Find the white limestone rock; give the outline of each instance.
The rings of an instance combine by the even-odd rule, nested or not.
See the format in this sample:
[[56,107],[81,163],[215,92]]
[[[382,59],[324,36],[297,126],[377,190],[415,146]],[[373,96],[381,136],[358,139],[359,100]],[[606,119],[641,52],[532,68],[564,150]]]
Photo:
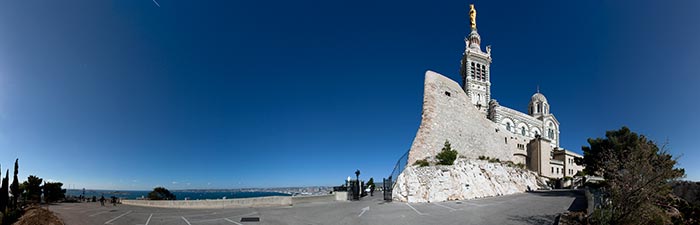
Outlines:
[[490,163],[484,160],[468,159],[458,159],[453,166],[429,166],[425,167],[409,166],[399,175],[393,190],[393,196],[394,200],[406,202],[437,202],[470,199],[519,193],[525,192],[529,186],[533,190],[546,184],[545,180],[532,171],[515,167],[510,167],[500,163]]

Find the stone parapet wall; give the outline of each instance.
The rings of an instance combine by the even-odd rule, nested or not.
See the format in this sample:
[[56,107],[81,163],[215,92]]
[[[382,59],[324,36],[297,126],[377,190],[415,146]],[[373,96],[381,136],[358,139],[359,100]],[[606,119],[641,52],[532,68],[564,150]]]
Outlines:
[[276,206],[285,206],[292,205],[293,201],[291,196],[270,196],[268,197],[242,198],[232,199],[199,200],[121,200],[122,204],[151,207],[170,208],[230,208],[253,207]]
[[331,202],[336,201],[336,197],[335,193],[330,195],[326,195],[308,196],[296,196],[292,197],[292,204],[308,203],[315,202]]

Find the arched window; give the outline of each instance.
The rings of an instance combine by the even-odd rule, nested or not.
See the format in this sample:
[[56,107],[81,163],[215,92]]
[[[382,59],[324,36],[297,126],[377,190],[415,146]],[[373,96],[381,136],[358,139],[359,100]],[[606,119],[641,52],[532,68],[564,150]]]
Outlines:
[[475,79],[475,72],[476,74],[475,69],[475,64],[473,61],[471,64],[471,72],[470,70],[471,78],[474,79]]
[[549,109],[548,104],[545,103],[544,106],[544,110],[542,111],[546,114],[547,114],[549,110],[548,111],[548,107]]
[[526,132],[525,127],[521,127],[521,133],[522,135],[526,135]]
[[542,109],[541,103],[537,103],[537,109],[536,113],[541,113]]
[[486,74],[487,74],[485,65],[482,65],[482,73],[483,73],[482,77],[482,81],[486,81]]
[[476,77],[478,80],[482,80],[482,72],[481,65],[477,63],[476,66],[477,67],[476,70]]
[[506,124],[506,129],[509,131],[511,131],[511,125],[508,121]]
[[554,126],[552,122],[549,122],[548,125],[549,126],[548,131],[548,137],[553,140],[554,138]]

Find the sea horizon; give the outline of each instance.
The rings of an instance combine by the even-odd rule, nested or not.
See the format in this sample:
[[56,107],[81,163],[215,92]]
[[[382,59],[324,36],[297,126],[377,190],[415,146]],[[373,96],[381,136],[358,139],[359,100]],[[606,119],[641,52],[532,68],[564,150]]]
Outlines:
[[[177,189],[169,190],[176,196],[176,200],[189,200],[222,199],[245,198],[259,197],[278,196],[302,196],[328,194],[332,187],[328,186],[310,186],[306,187],[294,187],[272,188],[243,188],[221,189]],[[115,197],[123,199],[142,199],[147,198],[148,194],[152,190],[122,190],[100,189],[89,189],[85,188],[85,197],[90,198],[94,196],[99,199],[102,195],[106,198]],[[83,194],[83,189],[66,189],[66,196],[76,197]]]

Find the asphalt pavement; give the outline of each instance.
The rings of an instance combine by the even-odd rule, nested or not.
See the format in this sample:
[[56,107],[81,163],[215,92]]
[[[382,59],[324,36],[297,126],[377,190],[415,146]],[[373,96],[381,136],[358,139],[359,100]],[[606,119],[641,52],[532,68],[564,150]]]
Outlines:
[[420,203],[386,202],[381,199],[381,193],[371,197],[366,197],[359,201],[305,203],[292,206],[226,209],[179,209],[132,206],[120,204],[116,206],[108,205],[101,207],[99,203],[63,203],[49,206],[50,210],[55,212],[68,225],[100,225],[104,224],[125,225],[200,225],[235,224],[239,225],[286,224],[294,225],[333,224],[401,224],[409,225],[420,224],[553,224],[557,214],[571,210],[585,210],[585,199],[582,192],[566,190],[534,192],[470,200],[433,203]]

